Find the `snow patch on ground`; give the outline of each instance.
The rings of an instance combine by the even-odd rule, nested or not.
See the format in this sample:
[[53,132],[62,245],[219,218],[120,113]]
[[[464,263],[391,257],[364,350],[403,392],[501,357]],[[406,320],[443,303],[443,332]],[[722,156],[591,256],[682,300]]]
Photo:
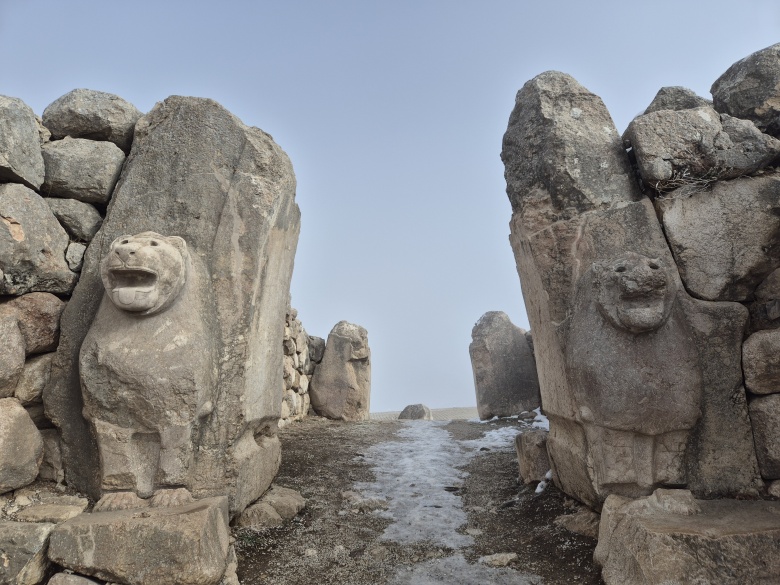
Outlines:
[[483,448],[500,451],[510,451],[514,449],[514,445],[515,437],[521,432],[522,428],[511,426],[501,427],[486,432],[484,436],[479,439],[462,441],[460,442],[465,448],[477,451]]

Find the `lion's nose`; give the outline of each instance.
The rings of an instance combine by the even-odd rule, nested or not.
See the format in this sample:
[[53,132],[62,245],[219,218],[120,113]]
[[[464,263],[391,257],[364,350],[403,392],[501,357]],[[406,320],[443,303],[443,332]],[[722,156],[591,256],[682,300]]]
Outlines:
[[134,255],[140,246],[134,243],[128,243],[126,244],[121,244],[115,248],[115,252],[119,257],[123,263],[128,261],[132,255]]

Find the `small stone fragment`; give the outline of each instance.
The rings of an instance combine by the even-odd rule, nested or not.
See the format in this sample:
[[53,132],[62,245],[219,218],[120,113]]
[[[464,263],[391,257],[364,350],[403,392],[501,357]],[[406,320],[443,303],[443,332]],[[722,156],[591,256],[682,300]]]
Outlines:
[[245,509],[234,522],[234,526],[238,528],[254,528],[256,529],[277,527],[282,525],[284,521],[275,509],[269,503],[262,501],[258,501]]
[[515,561],[518,557],[517,553],[498,553],[490,555],[483,556],[478,559],[478,562],[493,567],[506,567],[513,561]]
[[554,520],[554,524],[562,527],[572,532],[598,540],[599,523],[600,515],[586,507],[582,507],[572,514],[565,514],[558,517]]
[[82,576],[66,573],[57,573],[49,580],[48,585],[96,585],[97,582]]
[[45,201],[57,219],[72,238],[82,242],[90,242],[102,224],[103,218],[93,205],[74,199],[69,199],[49,197]]
[[87,247],[83,244],[78,242],[71,242],[66,251],[66,260],[71,270],[75,272],[80,272],[82,267],[84,255]]

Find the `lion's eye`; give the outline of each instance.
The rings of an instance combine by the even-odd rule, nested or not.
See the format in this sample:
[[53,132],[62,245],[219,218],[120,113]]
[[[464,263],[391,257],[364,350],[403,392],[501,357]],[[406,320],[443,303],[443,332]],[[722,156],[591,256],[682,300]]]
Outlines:
[[150,241],[151,246],[157,246],[159,245],[157,241],[152,240],[151,243]]
[[624,266],[619,266],[615,268],[615,272],[621,273],[626,271],[626,267]]
[[122,240],[121,243],[121,244],[125,245],[123,244],[128,244],[129,242],[129,241],[125,239],[126,240]]
[[660,267],[659,266],[658,264],[654,262],[651,262],[647,264],[652,270],[656,270]]

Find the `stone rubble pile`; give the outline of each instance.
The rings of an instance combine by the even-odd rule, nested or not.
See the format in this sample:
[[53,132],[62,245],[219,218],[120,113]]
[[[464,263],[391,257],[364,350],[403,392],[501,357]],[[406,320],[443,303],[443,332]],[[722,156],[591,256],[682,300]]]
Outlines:
[[255,502],[273,500],[288,516],[300,503],[287,493],[284,505],[269,487],[279,466],[280,448],[276,434],[285,404],[294,418],[307,413],[307,386],[325,343],[308,337],[291,309],[285,313],[301,215],[294,200],[295,180],[289,159],[265,132],[246,126],[212,100],[171,97],[145,115],[118,96],[80,88],[47,106],[41,121],[20,99],[0,98],[0,583],[94,583],[80,574],[122,585],[176,583],[236,585],[236,562],[228,526]]
[[513,212],[510,237],[534,338],[542,407],[551,424],[546,446],[555,483],[567,494],[603,513],[597,555],[606,583],[769,583],[780,571],[769,559],[780,544],[778,489],[780,478],[780,254],[780,84],[780,44],[738,61],[712,85],[712,103],[681,87],[664,88],[620,137],[602,101],[566,74],[549,71],[530,80],[518,93],[502,148],[507,190]]

